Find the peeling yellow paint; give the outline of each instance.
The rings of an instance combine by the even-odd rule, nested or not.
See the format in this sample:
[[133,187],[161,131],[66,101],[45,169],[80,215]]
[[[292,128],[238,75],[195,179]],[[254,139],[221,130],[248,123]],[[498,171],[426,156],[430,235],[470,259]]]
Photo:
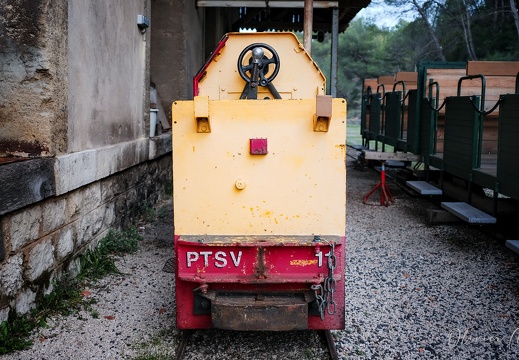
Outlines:
[[[175,209],[182,209],[175,214],[175,232],[183,234],[209,233],[217,235],[234,234],[255,235],[264,234],[281,236],[311,234],[343,235],[346,221],[345,210],[346,196],[344,188],[346,173],[344,158],[346,125],[346,102],[342,99],[332,99],[331,132],[318,134],[312,130],[312,120],[316,110],[316,95],[324,94],[324,78],[302,49],[299,56],[291,50],[299,44],[293,35],[263,33],[250,35],[231,34],[219,58],[211,63],[206,76],[200,83],[200,96],[209,96],[209,113],[214,132],[203,134],[197,133],[194,124],[194,100],[179,101],[172,107],[173,139],[173,188]],[[294,80],[292,71],[284,72],[283,67],[274,81],[283,98],[275,101],[248,101],[238,100],[245,84],[236,71],[236,61],[242,50],[255,41],[264,42],[267,37],[269,44],[277,50],[283,62],[304,75]],[[269,153],[263,156],[251,155],[249,147],[250,138],[268,138]],[[247,187],[241,191],[236,190],[235,183],[238,178],[247,179]],[[259,89],[258,100],[265,94],[271,97],[269,89]],[[204,219],[203,225],[197,218]],[[291,88],[298,89],[292,94]]]
[[291,260],[290,263],[291,266],[298,266],[303,267],[317,264],[317,259],[313,260],[303,259],[300,259],[296,260]]

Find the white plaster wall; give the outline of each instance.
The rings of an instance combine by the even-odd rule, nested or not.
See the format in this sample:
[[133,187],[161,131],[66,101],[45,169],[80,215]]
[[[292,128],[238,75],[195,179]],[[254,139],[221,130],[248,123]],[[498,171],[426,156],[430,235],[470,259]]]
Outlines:
[[142,14],[151,17],[147,12],[147,0],[69,0],[68,27],[69,31],[68,38],[69,59],[68,78],[69,91],[68,106],[69,123],[68,132],[68,152],[76,152],[140,138],[145,135],[143,122],[146,102],[145,94],[150,85],[146,83],[146,47],[149,42],[149,32],[143,35],[136,24],[137,15]]

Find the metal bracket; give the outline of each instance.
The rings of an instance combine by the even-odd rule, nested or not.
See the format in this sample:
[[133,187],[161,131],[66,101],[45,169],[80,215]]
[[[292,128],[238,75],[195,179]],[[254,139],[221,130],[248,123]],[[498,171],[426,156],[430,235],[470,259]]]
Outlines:
[[332,117],[332,99],[331,95],[316,95],[316,113],[313,119],[313,128],[314,132],[328,132],[331,117]]
[[210,315],[211,313],[211,300],[209,299],[203,294],[196,292],[194,294],[193,313],[196,315]]
[[197,125],[197,133],[210,133],[211,131],[210,123],[209,118],[209,96],[194,96],[194,113]]

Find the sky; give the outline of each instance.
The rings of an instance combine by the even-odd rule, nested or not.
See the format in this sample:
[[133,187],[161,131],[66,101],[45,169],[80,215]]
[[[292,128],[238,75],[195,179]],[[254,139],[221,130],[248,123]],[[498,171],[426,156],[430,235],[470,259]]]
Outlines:
[[355,19],[361,18],[372,21],[380,27],[388,27],[390,28],[396,26],[401,19],[408,21],[412,21],[415,16],[410,12],[403,12],[400,10],[393,7],[388,6],[384,4],[383,0],[372,0],[370,5],[366,8],[362,9],[357,15]]

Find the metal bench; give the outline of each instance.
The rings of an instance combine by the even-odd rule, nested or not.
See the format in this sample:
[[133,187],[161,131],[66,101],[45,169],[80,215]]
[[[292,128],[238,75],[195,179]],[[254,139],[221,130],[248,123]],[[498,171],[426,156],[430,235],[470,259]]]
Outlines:
[[465,221],[472,224],[496,224],[496,218],[466,203],[462,202],[442,202],[441,207]]
[[512,250],[517,253],[519,253],[519,240],[506,240],[506,244],[505,242],[506,247]]
[[425,181],[406,181],[406,185],[421,195],[442,195],[442,190],[429,183]]

